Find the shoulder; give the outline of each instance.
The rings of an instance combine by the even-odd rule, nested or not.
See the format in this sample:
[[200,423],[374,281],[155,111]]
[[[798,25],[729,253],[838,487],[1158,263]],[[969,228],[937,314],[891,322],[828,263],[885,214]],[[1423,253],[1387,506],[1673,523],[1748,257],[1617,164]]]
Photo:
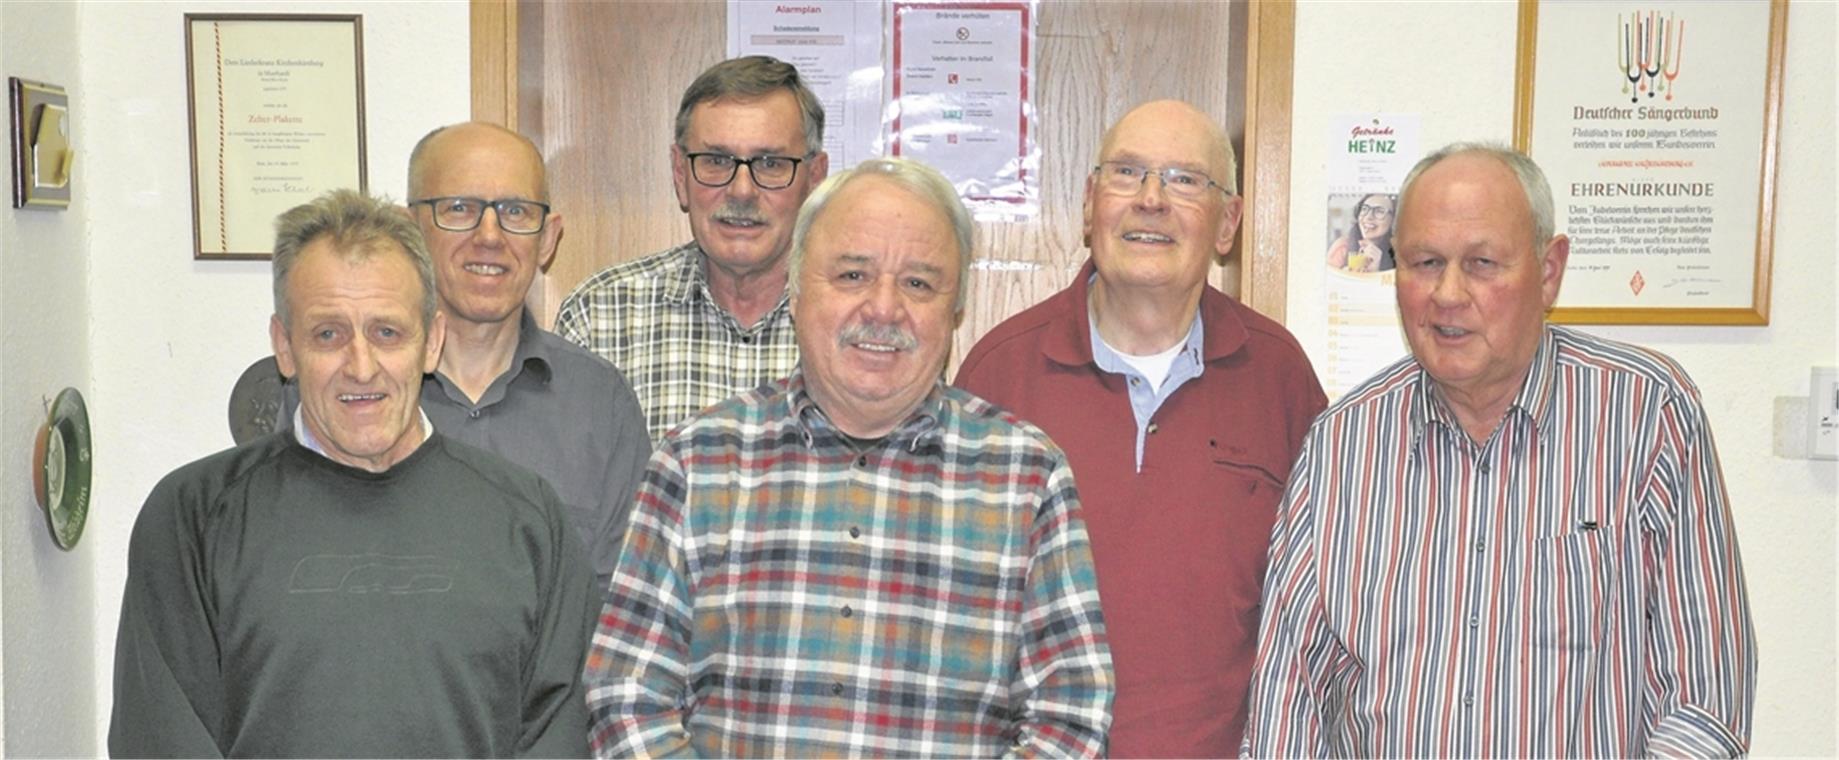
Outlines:
[[792,417],[789,378],[779,378],[718,402],[687,418],[665,433],[659,440],[657,449],[680,461],[690,457],[692,452],[725,451],[758,446],[799,432],[796,422]]
[[147,530],[163,533],[178,526],[189,526],[195,529],[217,521],[222,510],[244,503],[243,499],[227,498],[229,494],[245,488],[262,473],[270,473],[284,466],[293,443],[291,430],[283,430],[197,460],[177,468],[159,480],[149,494],[143,507],[136,517],[134,532],[137,537]]
[[1017,361],[1034,361],[1043,352],[1043,345],[1052,329],[1074,315],[1069,312],[1068,302],[1072,299],[1070,288],[1060,291],[1000,323],[977,341],[961,362],[958,376],[960,380],[974,376],[987,362],[993,367],[1006,367]]
[[1251,351],[1251,360],[1294,370],[1308,371],[1313,377],[1313,368],[1308,356],[1292,333],[1280,323],[1209,286],[1203,296],[1203,310],[1210,314],[1225,315],[1243,327],[1247,346]]
[[506,459],[498,454],[451,439],[437,432],[425,445],[434,447],[427,459],[417,465],[425,470],[421,474],[439,478],[448,483],[467,483],[470,491],[483,495],[496,494],[514,507],[535,509],[546,512],[556,512],[558,498],[549,484],[535,473]]
[[654,288],[675,279],[695,250],[694,243],[690,242],[643,257],[607,267],[582,282],[563,300],[563,310],[583,300],[610,298],[622,292]]
[[538,329],[534,334],[553,373],[560,378],[566,378],[568,386],[599,395],[597,391],[605,391],[616,395],[631,390],[629,384],[617,367],[605,358],[547,330]]
[[1672,397],[1698,397],[1698,389],[1685,370],[1670,356],[1655,350],[1594,335],[1559,325],[1548,325],[1546,329],[1551,332],[1557,352],[1556,363],[1560,369],[1572,373],[1620,375],[1648,384],[1659,392]]
[[1001,452],[1025,465],[1032,464],[1057,469],[1065,466],[1065,454],[1043,430],[1012,412],[962,388],[948,387],[942,389],[947,412],[944,422],[948,427],[946,434],[955,439],[954,445],[973,451]]
[[1333,421],[1355,418],[1392,418],[1415,401],[1421,387],[1422,367],[1412,355],[1408,354],[1355,386],[1324,410],[1318,417],[1314,426],[1317,432]]

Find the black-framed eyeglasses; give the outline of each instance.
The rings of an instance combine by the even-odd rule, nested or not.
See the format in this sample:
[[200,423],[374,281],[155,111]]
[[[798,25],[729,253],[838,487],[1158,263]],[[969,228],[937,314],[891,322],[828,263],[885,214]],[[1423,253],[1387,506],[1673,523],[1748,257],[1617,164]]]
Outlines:
[[1154,175],[1159,177],[1165,192],[1172,196],[1186,200],[1198,200],[1210,188],[1215,188],[1228,197],[1232,193],[1203,172],[1174,167],[1152,169],[1144,166],[1106,160],[1093,168],[1099,178],[1099,187],[1109,193],[1117,195],[1136,195],[1146,184],[1149,176]]
[[454,232],[467,232],[475,229],[481,222],[486,208],[495,209],[498,227],[506,233],[524,235],[537,234],[543,230],[551,206],[543,202],[512,198],[491,200],[467,197],[437,197],[412,201],[410,205],[429,205],[433,221],[438,228]]
[[795,181],[798,166],[805,158],[776,155],[763,155],[750,158],[742,158],[729,154],[717,152],[686,152],[685,157],[689,161],[692,175],[699,184],[710,187],[723,187],[733,182],[741,166],[746,166],[755,185],[761,189],[770,190],[784,189]]
[[1356,217],[1366,217],[1370,216],[1380,219],[1385,219],[1391,217],[1393,213],[1393,209],[1388,207],[1362,204],[1357,209]]

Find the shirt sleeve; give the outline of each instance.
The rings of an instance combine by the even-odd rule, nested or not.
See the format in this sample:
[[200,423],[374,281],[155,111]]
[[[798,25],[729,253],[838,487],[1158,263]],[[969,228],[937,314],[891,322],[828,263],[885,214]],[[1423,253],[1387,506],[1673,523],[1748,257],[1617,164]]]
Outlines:
[[1320,598],[1315,530],[1312,448],[1320,441],[1312,437],[1304,443],[1273,525],[1269,564],[1265,580],[1259,644],[1251,677],[1247,723],[1239,754],[1245,757],[1321,757],[1328,751],[1324,718],[1340,709],[1332,703],[1333,675],[1349,666],[1349,659],[1328,628]]
[[612,400],[612,417],[615,430],[615,439],[607,459],[601,492],[603,500],[597,512],[602,521],[591,540],[589,559],[594,568],[596,600],[606,591],[630,521],[634,499],[652,449],[643,413],[636,397],[628,384],[621,380],[617,385],[618,396]]
[[1099,757],[1105,750],[1115,683],[1097,588],[1095,568],[1070,469],[1062,458],[1047,479],[1046,498],[1037,511],[1030,539],[1032,554],[1021,620],[1024,643],[1019,649],[1020,666],[1010,688],[1012,702],[1019,706],[1021,719],[1015,743],[1006,754],[1015,757]]
[[218,738],[224,711],[212,606],[206,594],[206,574],[196,511],[182,509],[180,490],[165,482],[155,489],[137,517],[130,541],[127,580],[116,646],[113,705],[108,738],[108,751],[114,757],[224,757]]
[[586,755],[587,715],[580,672],[597,597],[591,585],[593,577],[580,546],[564,516],[565,507],[546,482],[541,487],[549,506],[550,546],[542,570],[548,581],[541,619],[527,670],[522,728],[518,746],[519,757],[578,757]]
[[1733,521],[1712,435],[1695,391],[1682,392],[1662,412],[1655,466],[1647,486],[1644,559],[1653,596],[1650,601],[1645,704],[1649,712],[1649,743],[1644,754],[1663,757],[1737,757],[1747,753],[1754,697],[1757,651]]
[[653,453],[635,500],[629,527],[603,599],[604,605],[588,653],[584,676],[591,724],[589,738],[595,757],[660,756],[694,756],[685,722],[690,692],[688,681],[693,602],[684,554],[684,502],[687,486],[679,460],[666,448]]
[[579,346],[592,350],[587,322],[584,314],[586,298],[578,290],[564,299],[557,311],[553,332],[564,339]]

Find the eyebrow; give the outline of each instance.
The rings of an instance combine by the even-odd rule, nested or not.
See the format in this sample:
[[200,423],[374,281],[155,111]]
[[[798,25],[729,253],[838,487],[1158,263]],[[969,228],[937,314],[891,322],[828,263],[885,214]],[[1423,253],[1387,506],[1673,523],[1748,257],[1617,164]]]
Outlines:
[[749,158],[770,155],[798,157],[789,149],[778,146],[761,148],[751,152],[737,150],[725,144],[711,143],[699,150],[693,149],[686,150],[685,153],[696,152],[712,152],[723,153],[738,157]]

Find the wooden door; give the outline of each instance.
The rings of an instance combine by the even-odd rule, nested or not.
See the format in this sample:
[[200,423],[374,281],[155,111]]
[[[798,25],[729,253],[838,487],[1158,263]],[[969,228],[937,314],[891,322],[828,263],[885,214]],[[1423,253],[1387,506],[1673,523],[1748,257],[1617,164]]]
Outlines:
[[[1036,90],[1041,166],[1042,214],[1030,222],[978,223],[969,305],[951,356],[952,366],[989,328],[1065,286],[1088,255],[1080,241],[1082,184],[1105,128],[1137,103],[1160,98],[1186,99],[1226,125],[1239,153],[1246,207],[1240,247],[1212,275],[1219,288],[1282,320],[1287,237],[1290,50],[1294,7],[1288,2],[1200,2],[1056,0],[1039,4]],[[721,2],[565,2],[473,0],[474,118],[506,124],[534,139],[549,159],[552,200],[564,216],[566,230],[556,262],[530,295],[534,310],[548,325],[560,301],[577,283],[604,267],[688,241],[691,232],[671,190],[668,151],[677,101],[693,77],[725,56],[726,5]]]

